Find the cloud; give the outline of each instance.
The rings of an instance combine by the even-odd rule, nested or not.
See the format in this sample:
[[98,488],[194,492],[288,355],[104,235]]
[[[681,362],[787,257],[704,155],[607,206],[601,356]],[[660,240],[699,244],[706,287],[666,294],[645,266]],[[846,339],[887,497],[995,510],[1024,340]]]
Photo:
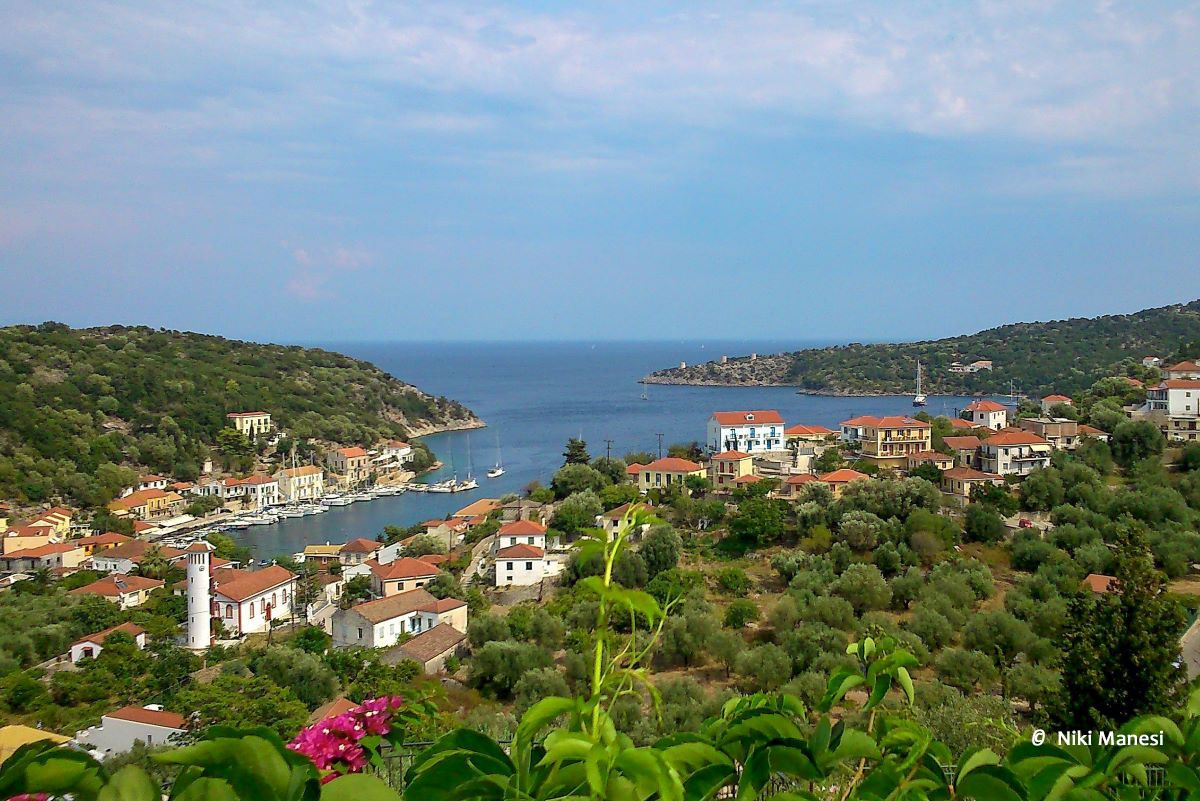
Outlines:
[[303,271],[292,276],[287,282],[285,286],[287,293],[298,300],[310,302],[327,298],[331,295],[324,288],[328,280],[328,276],[308,271]]
[[1156,3],[955,2],[915,6],[885,2],[842,3],[818,0],[796,5],[722,2],[655,12],[637,9],[539,10],[496,4],[372,4],[337,2],[171,7],[135,1],[65,9],[28,0],[6,4],[0,19],[0,58],[13,67],[0,82],[0,104],[9,134],[66,158],[26,160],[15,169],[64,171],[96,159],[204,168],[232,177],[265,176],[284,181],[316,180],[354,155],[354,147],[394,145],[419,160],[488,163],[510,156],[537,169],[620,169],[674,156],[673,148],[647,145],[646,136],[671,139],[671,131],[758,131],[764,126],[797,133],[827,121],[858,129],[952,140],[1014,141],[1046,149],[1049,163],[1069,162],[1103,176],[1106,162],[1130,165],[1157,188],[1196,187],[1195,170],[1172,170],[1200,135],[1200,10],[1188,3],[1166,12]]

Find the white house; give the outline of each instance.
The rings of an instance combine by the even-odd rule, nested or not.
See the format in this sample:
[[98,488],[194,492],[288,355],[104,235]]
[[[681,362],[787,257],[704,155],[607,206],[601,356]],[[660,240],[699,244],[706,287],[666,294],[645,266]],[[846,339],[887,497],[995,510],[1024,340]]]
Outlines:
[[1200,439],[1200,379],[1169,379],[1147,389],[1147,401],[1144,408],[1163,431],[1168,440],[1179,441],[1192,441]]
[[163,710],[158,704],[143,707],[128,706],[103,715],[99,726],[94,726],[77,733],[74,742],[100,759],[130,751],[138,740],[149,747],[158,747],[172,742],[171,737],[185,733],[187,720],[181,715]]
[[546,546],[546,528],[538,523],[526,520],[519,520],[504,524],[498,529],[495,537],[494,550],[498,551],[504,548],[522,544],[535,546],[544,550]]
[[90,559],[92,568],[100,572],[128,574],[143,561],[147,553],[157,549],[158,553],[170,563],[177,563],[185,557],[183,551],[165,546],[158,546],[145,540],[132,539],[112,547],[93,553]]
[[140,651],[145,648],[146,640],[145,630],[133,623],[127,622],[83,637],[72,644],[69,653],[71,663],[78,663],[81,659],[98,657],[103,648],[105,642],[111,634],[119,632],[129,635]]
[[281,497],[279,483],[275,477],[262,475],[252,475],[245,478],[227,478],[222,482],[221,497],[225,500],[241,500],[256,508],[260,508],[281,503]]
[[1049,467],[1053,448],[1046,439],[1028,431],[1013,429],[998,432],[981,441],[979,456],[982,472],[1003,476],[1010,475],[1025,476],[1037,469]]
[[1200,380],[1200,365],[1192,361],[1183,361],[1165,368],[1167,379]]
[[410,444],[399,440],[392,440],[385,443],[380,449],[376,461],[381,463],[394,462],[400,464],[404,464],[412,460],[413,456],[413,450]]
[[143,491],[149,489],[166,490],[167,486],[169,482],[167,478],[152,474],[139,476],[137,487],[137,491]]
[[467,607],[465,602],[455,599],[438,599],[423,589],[414,589],[357,605],[348,609],[340,609],[334,613],[332,623],[333,646],[338,647],[351,647],[384,648],[396,645],[402,635],[420,633],[443,623],[465,633],[467,625]]
[[729,451],[742,451],[753,455],[786,450],[783,418],[774,410],[752,410],[748,411],[726,411],[713,413],[708,422],[707,437],[707,448],[710,453]]
[[496,587],[509,586],[527,586],[540,583],[547,573],[544,548],[526,544],[517,544],[498,550],[495,555],[495,583]]
[[984,427],[994,430],[999,430],[1007,425],[1008,410],[1003,404],[987,399],[982,399],[971,402],[964,410],[970,414],[969,421],[979,427]]
[[1149,368],[1158,368],[1162,363],[1161,358],[1151,355],[1146,355],[1141,361],[1142,366]]
[[285,468],[276,472],[275,477],[277,481],[281,498],[285,502],[310,501],[318,499],[325,494],[324,485],[324,474],[322,468],[314,465],[307,465],[291,468]]
[[840,437],[845,442],[861,442],[865,437],[865,433],[867,425],[874,425],[878,423],[878,418],[873,416],[860,416],[843,421],[839,424],[840,428]]
[[219,568],[212,571],[212,614],[214,619],[219,619],[227,632],[234,634],[266,632],[270,627],[270,620],[291,618],[296,584],[296,575],[279,565],[272,565],[259,570],[249,571],[231,568]]

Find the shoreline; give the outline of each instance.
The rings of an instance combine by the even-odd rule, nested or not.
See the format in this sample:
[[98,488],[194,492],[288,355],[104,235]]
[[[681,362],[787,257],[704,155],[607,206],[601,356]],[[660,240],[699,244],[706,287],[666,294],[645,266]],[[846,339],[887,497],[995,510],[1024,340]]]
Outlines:
[[[763,382],[741,382],[737,383],[713,381],[657,380],[647,376],[638,382],[644,385],[703,387],[722,388],[790,388],[800,395],[820,397],[870,398],[881,397],[910,397],[912,393],[901,391],[845,391],[839,390],[805,389],[796,384]],[[983,398],[998,397],[997,393],[966,392],[959,390],[936,390],[926,389],[927,396],[940,396],[977,397]]]

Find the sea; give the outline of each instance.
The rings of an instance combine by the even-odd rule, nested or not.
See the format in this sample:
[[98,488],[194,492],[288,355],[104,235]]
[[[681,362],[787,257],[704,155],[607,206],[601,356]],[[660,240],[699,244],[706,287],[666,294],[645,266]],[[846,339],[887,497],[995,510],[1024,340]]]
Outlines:
[[[592,456],[620,456],[633,451],[664,452],[669,443],[704,441],[708,417],[717,410],[777,409],[788,424],[807,423],[836,428],[840,421],[859,415],[912,414],[911,396],[837,397],[803,395],[788,387],[700,387],[639,384],[640,378],[657,369],[752,353],[771,353],[834,343],[749,341],[700,342],[320,343],[322,347],[362,359],[423,390],[463,402],[486,423],[486,428],[438,434],[423,438],[445,466],[425,479],[431,482],[472,473],[481,484],[477,490],[450,494],[411,493],[331,508],[329,512],[231,532],[260,559],[296,553],[307,544],[338,543],[357,537],[374,538],[387,525],[407,526],[430,519],[441,519],[477,499],[519,492],[535,480],[546,484],[562,462],[565,443],[571,436],[584,439]],[[956,396],[929,396],[926,412],[954,415],[972,399]],[[500,461],[506,473],[497,479],[486,478],[486,470]]]

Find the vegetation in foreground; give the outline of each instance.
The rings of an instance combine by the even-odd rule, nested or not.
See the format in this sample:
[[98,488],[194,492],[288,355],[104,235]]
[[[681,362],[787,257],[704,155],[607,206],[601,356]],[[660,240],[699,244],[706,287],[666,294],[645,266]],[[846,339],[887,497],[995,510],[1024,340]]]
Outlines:
[[[894,713],[913,704],[916,691],[909,671],[918,661],[889,637],[861,639],[845,648],[849,663],[833,674],[812,710],[788,694],[759,694],[729,701],[695,733],[677,733],[642,747],[618,732],[611,715],[615,704],[627,696],[656,698],[643,666],[664,628],[674,598],[662,605],[648,593],[624,588],[612,578],[632,532],[645,520],[643,511],[633,510],[615,537],[589,536],[582,539],[581,554],[601,560],[601,572],[580,582],[596,601],[587,680],[579,695],[542,698],[525,713],[508,745],[466,727],[453,730],[422,751],[399,774],[388,759],[406,746],[408,728],[427,711],[387,697],[304,731],[287,746],[272,730],[213,727],[194,745],[154,755],[153,763],[172,767],[168,799],[422,799],[593,799],[699,801],[724,797],[743,799],[949,799],[1192,798],[1200,789],[1195,761],[1200,749],[1200,693],[1164,715],[1138,717],[1125,723],[1111,741],[1074,745],[1021,737],[1003,757],[987,747],[955,752],[921,725]],[[85,755],[35,743],[18,751],[0,767],[0,787],[10,796],[39,793],[83,799],[153,801],[161,792],[145,769],[132,763],[112,772]],[[836,717],[830,714],[837,704],[848,710]]]

